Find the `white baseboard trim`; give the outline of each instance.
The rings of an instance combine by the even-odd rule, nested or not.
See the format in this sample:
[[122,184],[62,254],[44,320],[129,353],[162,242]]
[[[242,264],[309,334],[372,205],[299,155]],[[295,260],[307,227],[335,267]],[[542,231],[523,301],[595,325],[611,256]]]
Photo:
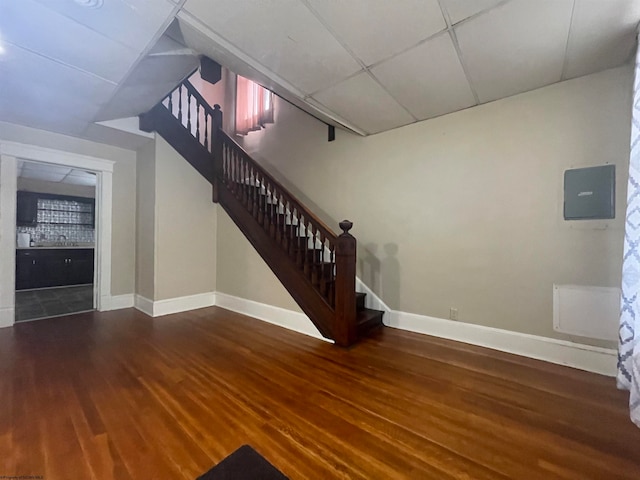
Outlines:
[[332,343],[334,341],[324,338],[310,320],[304,313],[293,311],[254,301],[218,292],[216,295],[216,306],[249,316],[276,325]]
[[123,294],[122,295],[118,295],[106,297],[103,297],[101,303],[101,311],[107,311],[116,310],[134,307],[135,301],[135,294]]
[[154,303],[153,309],[154,317],[193,310],[208,307],[215,305],[216,297],[216,292],[208,292],[204,293],[156,301]]
[[0,308],[0,328],[10,327],[14,326],[15,314],[15,307],[6,307],[4,308]]
[[140,295],[136,295],[134,304],[135,308],[150,316],[155,317],[161,316],[193,310],[208,307],[215,305],[216,294],[212,292],[198,294],[156,301],[152,301]]
[[601,348],[560,340],[460,322],[392,310],[385,320],[385,325],[395,328],[453,340],[554,363],[609,376],[615,376],[617,365],[617,350]]
[[[617,351],[555,339],[433,317],[392,310],[369,288],[357,278],[357,290],[367,294],[366,307],[384,311],[384,324],[390,327],[452,340],[558,364],[609,376],[616,376]],[[316,338],[331,342],[323,337],[305,314],[219,292],[201,294],[158,301],[152,301],[139,295],[135,295],[135,308],[152,317],[156,317],[215,305],[239,313]],[[125,299],[115,301],[125,305]],[[3,313],[0,309],[0,327]]]
[[147,315],[153,317],[153,301],[146,298],[138,294],[136,294],[134,298],[134,307],[138,310]]

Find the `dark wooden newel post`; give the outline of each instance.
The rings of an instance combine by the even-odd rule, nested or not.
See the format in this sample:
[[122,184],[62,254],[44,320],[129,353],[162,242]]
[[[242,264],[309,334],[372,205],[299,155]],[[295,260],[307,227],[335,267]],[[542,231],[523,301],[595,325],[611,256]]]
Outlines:
[[212,148],[211,150],[213,158],[213,177],[212,181],[213,187],[213,201],[217,203],[219,198],[219,186],[222,178],[223,158],[223,145],[220,133],[222,130],[223,115],[219,104],[214,104],[212,115]]
[[356,239],[349,232],[353,225],[351,221],[345,220],[338,225],[344,232],[338,236],[336,248],[336,263],[335,308],[336,315],[334,328],[336,344],[345,347],[355,343],[357,339],[355,282],[356,274]]

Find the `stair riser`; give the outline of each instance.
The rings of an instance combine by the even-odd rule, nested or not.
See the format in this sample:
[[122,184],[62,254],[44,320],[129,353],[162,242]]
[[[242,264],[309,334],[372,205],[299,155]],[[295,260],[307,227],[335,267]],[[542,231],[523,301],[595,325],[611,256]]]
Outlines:
[[357,294],[356,297],[356,306],[357,310],[361,310],[365,308],[365,299],[366,295],[364,294]]

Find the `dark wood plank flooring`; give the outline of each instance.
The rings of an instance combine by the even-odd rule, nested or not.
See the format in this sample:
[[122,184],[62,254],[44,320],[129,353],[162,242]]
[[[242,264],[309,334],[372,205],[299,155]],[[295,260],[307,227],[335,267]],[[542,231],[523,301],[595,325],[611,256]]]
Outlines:
[[0,475],[42,475],[45,480],[194,479],[241,445],[250,444],[291,479],[590,479],[640,479],[640,430],[628,420],[627,394],[616,390],[614,379],[485,349],[386,328],[350,351],[221,309],[211,308],[152,319],[132,309],[105,313],[94,312],[22,324],[0,331]]

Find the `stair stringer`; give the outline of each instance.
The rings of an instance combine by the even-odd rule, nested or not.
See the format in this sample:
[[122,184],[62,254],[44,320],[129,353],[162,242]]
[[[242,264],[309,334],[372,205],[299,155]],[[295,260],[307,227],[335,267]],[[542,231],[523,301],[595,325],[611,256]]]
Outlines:
[[[332,323],[335,313],[328,304],[313,291],[313,286],[305,275],[292,261],[287,253],[278,248],[273,249],[263,247],[273,242],[271,238],[250,214],[242,204],[225,185],[220,185],[219,192],[219,202],[222,207],[283,285],[302,310],[311,320],[325,338],[332,339]],[[303,284],[304,288],[295,287]]]

